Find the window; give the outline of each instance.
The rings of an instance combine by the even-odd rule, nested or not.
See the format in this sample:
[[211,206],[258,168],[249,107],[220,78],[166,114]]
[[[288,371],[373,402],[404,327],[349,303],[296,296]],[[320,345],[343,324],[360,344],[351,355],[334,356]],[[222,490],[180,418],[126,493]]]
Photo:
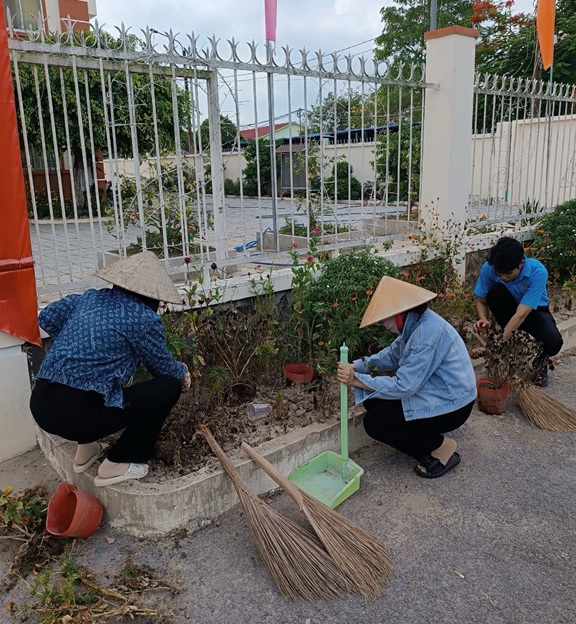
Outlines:
[[41,0],[5,0],[5,7],[10,13],[14,28],[24,30],[32,29],[33,30],[40,30],[39,20],[39,16],[42,12],[42,5]]

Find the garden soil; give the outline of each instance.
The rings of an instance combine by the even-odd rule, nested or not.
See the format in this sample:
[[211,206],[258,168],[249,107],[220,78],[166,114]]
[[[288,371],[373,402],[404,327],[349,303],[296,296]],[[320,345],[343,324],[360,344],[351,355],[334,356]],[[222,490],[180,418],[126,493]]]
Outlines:
[[[225,401],[218,408],[207,410],[198,398],[202,393],[192,391],[183,394],[171,413],[162,431],[150,469],[150,479],[159,482],[194,472],[209,464],[219,469],[219,464],[210,451],[203,437],[198,432],[199,425],[209,425],[210,429],[226,452],[245,441],[255,447],[266,441],[282,435],[295,428],[300,428],[316,422],[331,422],[339,418],[339,384],[334,380],[313,379],[309,384],[295,384],[281,380],[272,381],[255,388],[255,392],[250,394],[250,401],[242,401],[236,396]],[[249,402],[269,405],[271,410],[265,417],[252,421],[248,414]]]

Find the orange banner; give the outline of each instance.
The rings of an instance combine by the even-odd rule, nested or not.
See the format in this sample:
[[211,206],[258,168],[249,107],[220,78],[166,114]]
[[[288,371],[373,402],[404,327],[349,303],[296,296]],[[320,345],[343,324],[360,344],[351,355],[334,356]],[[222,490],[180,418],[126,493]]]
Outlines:
[[554,0],[538,0],[536,16],[536,20],[538,39],[542,62],[543,69],[546,70],[553,64],[554,46],[555,14],[555,5]]
[[0,151],[0,330],[34,344],[41,345],[37,313],[37,304],[35,279],[28,222],[25,190],[18,132],[14,92],[11,73],[5,17],[4,1],[0,0],[0,135],[2,143]]

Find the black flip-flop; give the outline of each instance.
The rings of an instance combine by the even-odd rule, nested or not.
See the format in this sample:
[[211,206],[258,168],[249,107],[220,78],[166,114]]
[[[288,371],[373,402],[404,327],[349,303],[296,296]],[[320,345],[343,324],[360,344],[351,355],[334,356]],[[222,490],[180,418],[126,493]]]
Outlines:
[[[415,466],[414,469],[418,476],[430,479],[439,477],[455,467],[460,463],[461,459],[459,454],[455,451],[448,461],[446,465],[443,465],[438,459],[433,457],[430,455],[419,462],[419,465]],[[421,470],[419,466],[425,467],[425,471]]]

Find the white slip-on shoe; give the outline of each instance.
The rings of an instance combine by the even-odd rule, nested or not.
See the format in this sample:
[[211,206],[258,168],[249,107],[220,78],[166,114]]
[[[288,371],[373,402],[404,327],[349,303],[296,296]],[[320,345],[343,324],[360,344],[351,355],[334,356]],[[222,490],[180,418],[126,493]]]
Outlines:
[[110,445],[106,443],[99,443],[101,449],[95,453],[88,461],[82,464],[73,463],[73,471],[76,473],[82,473],[92,466],[96,461],[100,459],[108,452]]
[[95,486],[100,487],[116,484],[125,481],[133,479],[140,479],[144,477],[148,474],[149,470],[148,464],[144,464],[130,463],[128,469],[124,474],[118,476],[107,478],[103,478],[97,475],[94,479]]

